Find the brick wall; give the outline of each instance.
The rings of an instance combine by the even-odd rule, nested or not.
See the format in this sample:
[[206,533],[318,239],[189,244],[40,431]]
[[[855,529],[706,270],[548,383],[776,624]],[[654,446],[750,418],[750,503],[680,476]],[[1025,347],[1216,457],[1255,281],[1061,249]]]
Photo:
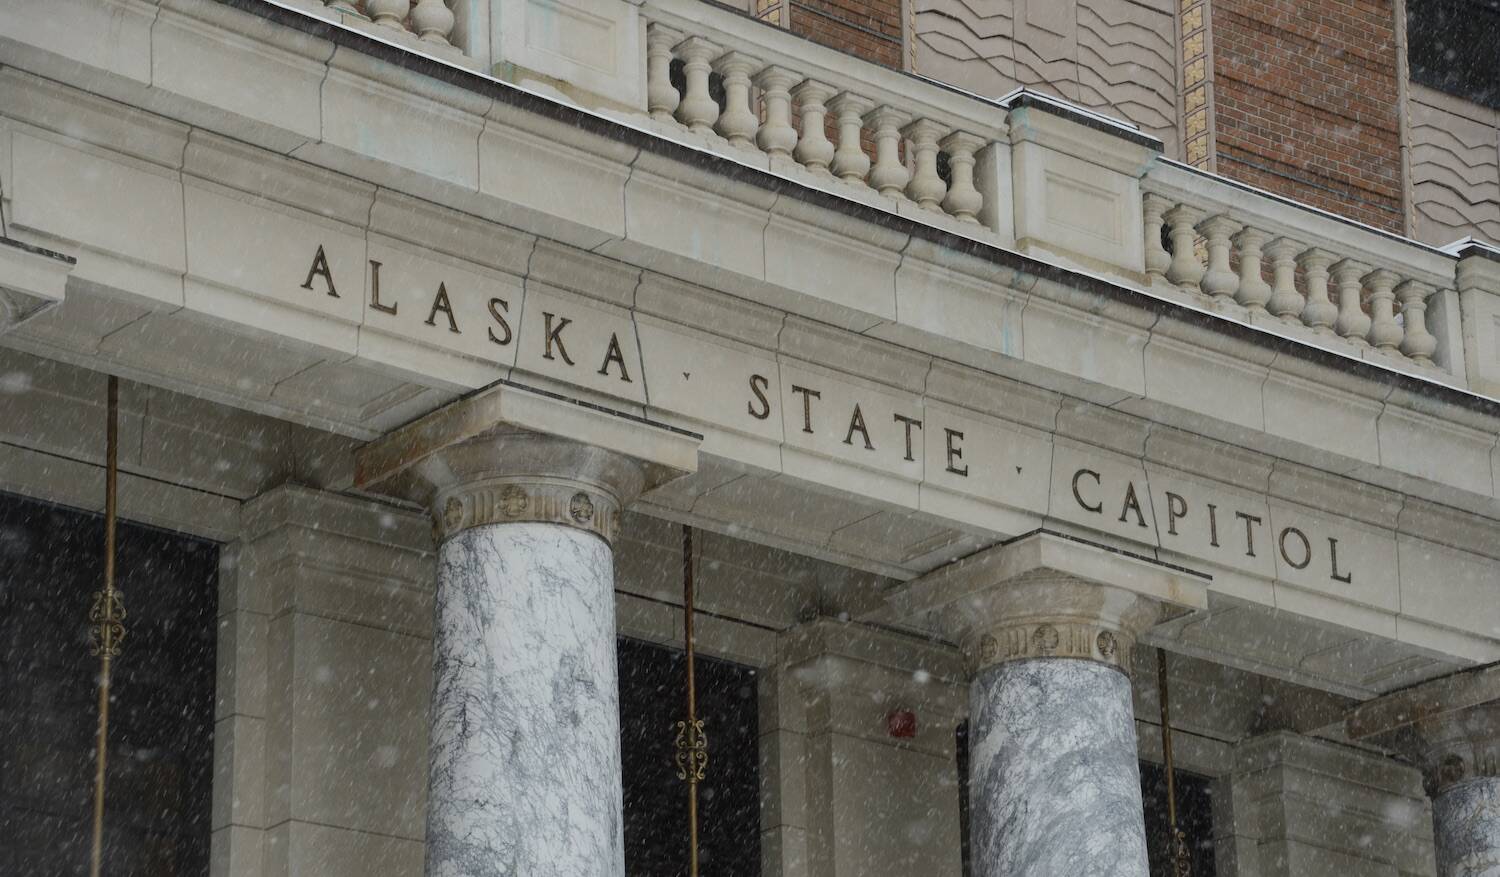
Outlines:
[[901,0],[791,0],[790,26],[792,31],[819,43],[873,62],[900,69],[903,65]]
[[1218,172],[1372,225],[1397,231],[1402,229],[1397,73],[1393,7],[1389,0],[1214,0],[1212,7]]

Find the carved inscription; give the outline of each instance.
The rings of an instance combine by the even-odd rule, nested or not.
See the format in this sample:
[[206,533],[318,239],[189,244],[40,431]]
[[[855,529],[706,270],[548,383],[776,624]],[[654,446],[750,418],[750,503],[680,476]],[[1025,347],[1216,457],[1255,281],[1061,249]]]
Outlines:
[[[945,419],[938,406],[850,389],[850,384],[805,375],[787,379],[751,365],[743,370],[743,396],[723,399],[725,420],[738,416],[757,423],[777,417],[787,442],[815,435],[824,452],[877,469],[902,469],[907,477],[921,477],[952,488],[958,478],[992,498],[1014,489],[1035,493],[1035,479],[1051,477],[1044,464],[1024,469],[1006,446],[968,419]],[[1347,543],[1302,521],[1301,527],[1267,519],[1265,505],[1237,508],[1220,492],[1215,502],[1181,487],[1156,494],[1148,483],[1102,474],[1110,468],[1102,463],[1083,464],[1070,471],[1056,462],[1058,482],[1052,493],[1013,504],[1032,512],[1055,515],[1069,507],[1083,511],[1073,521],[1099,520],[1098,529],[1151,541],[1153,533],[1162,546],[1193,556],[1223,559],[1229,552],[1247,568],[1275,560],[1281,569],[1348,586],[1356,581],[1355,562]],[[538,304],[520,323],[509,299],[465,288],[476,281],[455,275],[403,278],[400,271],[382,287],[382,261],[369,259],[367,322],[405,320],[403,332],[415,338],[447,339],[472,332],[480,349],[509,348],[525,336],[525,344],[554,370],[575,370],[581,379],[635,383],[631,367],[642,368],[634,336],[601,331],[585,306],[573,309],[566,303]],[[338,280],[322,245],[315,246],[297,295],[340,297]],[[1070,648],[1056,629],[1037,629],[1040,640],[987,641],[984,646],[1008,654],[1016,648]],[[513,485],[495,497],[498,515],[512,518],[528,513],[534,499]],[[558,499],[570,520],[587,526],[597,518],[592,499],[581,493]],[[1110,657],[1118,646],[1111,635],[1101,634],[1078,648]],[[452,530],[459,523],[442,519],[438,524]],[[455,507],[445,517],[465,512]]]

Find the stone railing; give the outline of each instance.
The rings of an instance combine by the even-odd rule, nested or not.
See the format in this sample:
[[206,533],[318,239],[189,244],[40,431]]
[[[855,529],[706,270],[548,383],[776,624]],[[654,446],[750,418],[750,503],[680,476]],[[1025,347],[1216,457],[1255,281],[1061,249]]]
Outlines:
[[1009,203],[1001,203],[1010,183],[1006,111],[998,105],[813,44],[780,29],[700,0],[651,0],[641,8],[646,25],[646,111],[657,130],[777,172],[811,176],[850,195],[901,212],[922,211],[927,219],[946,217],[971,233],[1001,232],[1008,222]]
[[409,42],[416,48],[423,48],[442,54],[458,57],[465,54],[459,46],[455,27],[457,19],[445,0],[307,0],[311,5],[324,7],[327,15],[336,16],[341,22],[358,27],[366,23],[374,25],[374,32],[391,38],[398,42]]
[[1305,340],[1390,365],[1460,376],[1462,365],[1453,257],[1434,248],[1168,161],[1156,162],[1143,181],[1142,207],[1146,273],[1153,287],[1247,322],[1268,325]]

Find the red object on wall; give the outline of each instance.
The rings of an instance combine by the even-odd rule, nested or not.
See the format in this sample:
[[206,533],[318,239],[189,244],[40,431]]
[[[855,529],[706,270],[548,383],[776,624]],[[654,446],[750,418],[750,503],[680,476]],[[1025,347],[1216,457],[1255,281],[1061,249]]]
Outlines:
[[910,739],[915,737],[917,732],[917,716],[912,710],[898,709],[889,713],[887,717],[888,732],[891,737],[901,739]]

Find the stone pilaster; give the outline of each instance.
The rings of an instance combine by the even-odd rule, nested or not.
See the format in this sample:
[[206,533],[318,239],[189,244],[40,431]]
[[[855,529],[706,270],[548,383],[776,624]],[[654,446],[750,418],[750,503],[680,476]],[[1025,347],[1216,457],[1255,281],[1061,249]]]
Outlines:
[[1128,660],[1137,636],[1162,616],[1164,606],[1202,606],[1203,586],[1175,571],[1047,534],[1038,534],[980,553],[920,579],[895,597],[899,609],[932,613],[943,632],[958,642],[970,666],[970,844],[973,873],[985,877],[1018,874],[1055,874],[1146,877],[1148,868]]
[[1216,870],[1219,877],[1309,877],[1376,874],[1398,877],[1430,877],[1434,874],[1430,808],[1423,794],[1419,771],[1378,753],[1280,730],[1238,742],[1214,793]]
[[[646,488],[693,467],[695,438],[641,422],[502,386],[453,404],[362,449],[358,461],[358,483],[417,501],[430,510],[439,547],[434,633],[425,872],[429,877],[476,877],[523,874],[539,877],[621,877],[624,873],[612,544],[621,510]],[[566,430],[610,446],[586,444],[558,435]]]
[[431,554],[427,523],[418,515],[363,499],[289,485],[269,490],[243,504],[241,537],[222,554],[211,873],[215,877],[288,877],[304,873],[343,877],[375,873],[409,877],[421,874],[427,699],[426,669],[430,664]]

